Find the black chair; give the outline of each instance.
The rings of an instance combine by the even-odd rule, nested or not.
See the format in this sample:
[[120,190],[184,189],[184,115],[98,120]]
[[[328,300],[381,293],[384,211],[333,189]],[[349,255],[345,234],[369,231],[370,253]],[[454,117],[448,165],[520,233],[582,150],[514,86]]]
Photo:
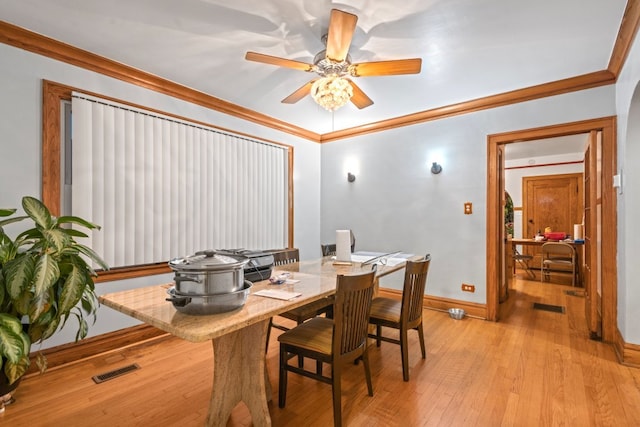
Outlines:
[[321,245],[322,256],[326,256],[335,255],[336,253],[336,245],[334,244],[324,244],[326,245]]

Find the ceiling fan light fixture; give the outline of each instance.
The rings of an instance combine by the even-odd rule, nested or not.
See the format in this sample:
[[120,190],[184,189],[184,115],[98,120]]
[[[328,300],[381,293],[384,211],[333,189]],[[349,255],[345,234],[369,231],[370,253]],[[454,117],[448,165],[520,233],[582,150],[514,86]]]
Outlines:
[[350,83],[347,79],[337,76],[328,76],[317,79],[313,84],[310,91],[312,96],[316,103],[325,109],[332,112],[345,105],[350,100],[353,95],[353,89]]

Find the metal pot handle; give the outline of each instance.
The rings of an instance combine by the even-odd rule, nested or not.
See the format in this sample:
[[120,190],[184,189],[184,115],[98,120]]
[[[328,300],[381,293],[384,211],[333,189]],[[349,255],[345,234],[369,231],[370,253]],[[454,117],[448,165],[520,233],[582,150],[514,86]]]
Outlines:
[[179,307],[184,307],[190,303],[191,301],[191,297],[182,296],[178,297],[176,296],[172,296],[168,298],[166,298],[166,301],[172,302],[174,306]]
[[195,276],[191,276],[185,275],[183,276],[176,276],[175,275],[174,280],[177,284],[181,282],[189,282],[202,283],[202,280]]

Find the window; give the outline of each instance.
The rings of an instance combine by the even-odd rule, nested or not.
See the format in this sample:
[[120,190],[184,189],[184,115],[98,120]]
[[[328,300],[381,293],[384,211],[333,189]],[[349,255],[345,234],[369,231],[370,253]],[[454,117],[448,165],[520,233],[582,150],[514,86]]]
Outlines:
[[[172,116],[154,113],[129,105],[77,92],[73,99],[73,160],[72,213],[99,224],[103,227],[86,243],[103,256],[112,267],[135,266],[136,275],[141,274],[139,265],[160,265],[166,269],[166,261],[172,257],[187,255],[199,250],[213,248],[262,248],[292,246],[291,181],[292,148],[268,141],[250,138]],[[54,83],[45,83],[45,113],[43,133],[43,199],[55,215],[60,213],[60,202],[65,180],[59,176],[53,179],[56,157],[58,172],[63,177],[60,142],[60,123],[57,130],[58,148],[54,144],[56,125],[45,117],[52,106],[71,94]],[[64,117],[58,110],[57,118]]]

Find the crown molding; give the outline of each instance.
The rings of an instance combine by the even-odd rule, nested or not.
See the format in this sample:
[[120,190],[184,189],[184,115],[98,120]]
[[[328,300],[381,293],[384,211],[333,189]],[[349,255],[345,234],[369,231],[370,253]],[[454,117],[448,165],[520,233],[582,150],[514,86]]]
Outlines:
[[320,135],[297,126],[231,103],[160,77],[78,48],[72,46],[0,20],[0,42],[9,45],[82,68],[173,97],[220,112],[284,132],[296,136],[314,141],[320,141]]
[[30,31],[0,20],[0,42],[114,78],[226,114],[305,139],[315,142],[324,143],[416,124],[551,96],[607,85],[615,83],[627,57],[640,23],[640,0],[628,0],[621,24],[607,69],[565,79],[423,111],[324,134],[315,133],[295,125],[234,104],[168,80]]

